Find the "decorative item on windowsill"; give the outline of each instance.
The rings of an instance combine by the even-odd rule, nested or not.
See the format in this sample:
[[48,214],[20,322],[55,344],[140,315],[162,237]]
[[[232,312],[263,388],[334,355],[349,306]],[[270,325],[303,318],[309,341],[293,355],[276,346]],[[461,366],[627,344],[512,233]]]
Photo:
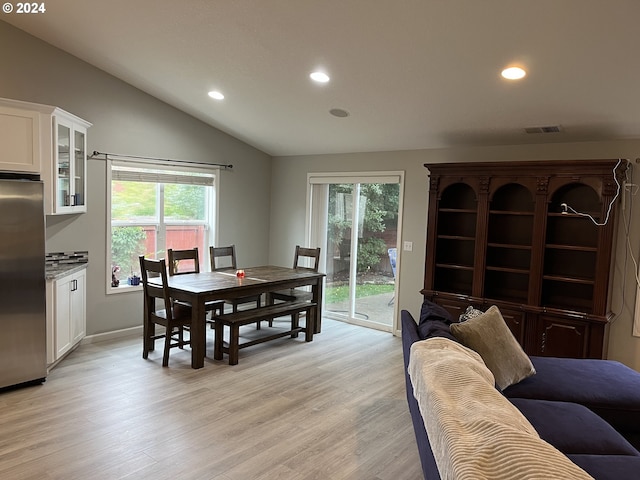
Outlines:
[[135,275],[137,274],[133,274],[129,277],[128,278],[128,284],[132,286],[136,286],[140,284],[140,276]]
[[120,272],[121,268],[117,265],[112,267],[112,279],[111,286],[114,287],[118,287],[120,282],[116,275]]

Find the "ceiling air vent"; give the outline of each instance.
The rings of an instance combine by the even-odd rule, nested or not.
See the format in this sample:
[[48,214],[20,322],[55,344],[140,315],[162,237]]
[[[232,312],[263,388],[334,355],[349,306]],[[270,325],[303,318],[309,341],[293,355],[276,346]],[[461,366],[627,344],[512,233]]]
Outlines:
[[528,127],[524,129],[527,134],[552,133],[558,133],[561,131],[560,126],[554,125],[550,126],[534,127]]

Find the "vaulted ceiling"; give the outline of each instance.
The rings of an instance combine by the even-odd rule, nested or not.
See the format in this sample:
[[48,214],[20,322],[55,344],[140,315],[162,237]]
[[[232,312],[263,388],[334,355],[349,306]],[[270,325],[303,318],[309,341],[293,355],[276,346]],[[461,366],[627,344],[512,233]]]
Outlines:
[[[638,28],[640,1],[632,0],[289,0],[58,0],[43,2],[47,12],[35,14],[4,13],[1,19],[272,155],[287,155],[398,150],[461,146],[540,143],[640,138],[640,61]],[[500,77],[500,70],[517,63],[529,73],[520,81],[508,81]],[[310,72],[323,69],[332,79],[323,85],[309,80]],[[214,100],[206,94],[215,89],[225,94],[224,100]],[[540,127],[560,127],[557,133],[540,133]],[[346,118],[330,114],[332,108],[349,112]]]

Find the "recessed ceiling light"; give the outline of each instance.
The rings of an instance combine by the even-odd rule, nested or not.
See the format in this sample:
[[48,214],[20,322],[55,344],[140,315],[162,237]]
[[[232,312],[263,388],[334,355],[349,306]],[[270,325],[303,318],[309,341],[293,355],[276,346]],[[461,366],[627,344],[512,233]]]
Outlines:
[[527,73],[523,68],[519,67],[509,67],[502,70],[501,74],[503,78],[511,80],[515,80],[523,78]]
[[212,98],[217,100],[221,100],[225,98],[223,94],[221,92],[217,91],[211,91],[207,94]]
[[317,71],[310,74],[310,78],[315,81],[319,83],[326,83],[330,81],[330,77],[325,73],[320,71]]
[[349,116],[349,112],[343,109],[337,108],[333,108],[328,112],[332,115],[336,117],[343,118]]

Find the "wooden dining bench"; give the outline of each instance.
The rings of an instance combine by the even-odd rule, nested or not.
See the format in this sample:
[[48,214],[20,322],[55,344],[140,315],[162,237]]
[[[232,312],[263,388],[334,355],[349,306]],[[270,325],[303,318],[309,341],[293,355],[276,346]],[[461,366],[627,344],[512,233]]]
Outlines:
[[[225,352],[229,357],[229,365],[237,365],[239,349],[287,336],[297,337],[299,332],[304,331],[306,343],[313,340],[314,327],[310,313],[312,309],[317,307],[317,303],[311,302],[287,302],[217,315],[213,316],[215,329],[214,350],[214,358],[221,361]],[[273,318],[291,315],[291,329],[268,335],[264,335],[252,340],[240,343],[239,332],[240,326],[251,324],[261,320],[272,320]],[[304,328],[299,326],[299,316],[301,312],[306,312],[306,320]],[[228,326],[230,331],[228,345],[224,345],[224,326]]]

